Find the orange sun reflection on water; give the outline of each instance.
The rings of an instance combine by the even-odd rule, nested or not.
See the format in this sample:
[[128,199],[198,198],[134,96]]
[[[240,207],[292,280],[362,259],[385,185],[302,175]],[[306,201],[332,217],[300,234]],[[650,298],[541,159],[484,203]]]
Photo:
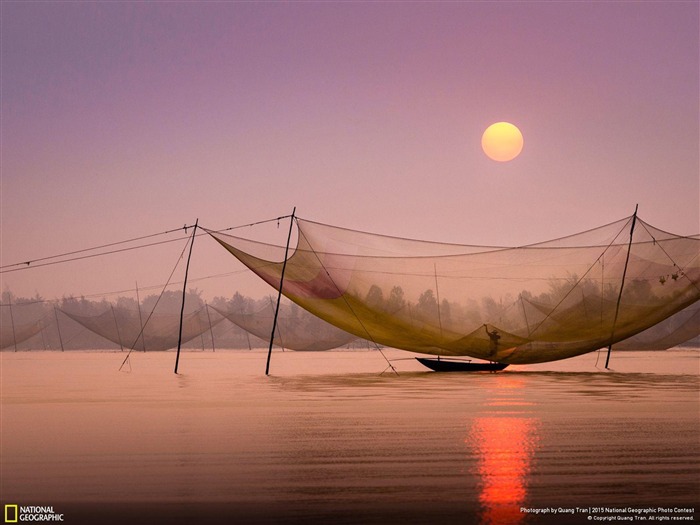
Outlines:
[[518,395],[521,391],[517,385],[508,382],[500,385],[494,396],[494,401],[487,406],[502,408],[506,410],[489,412],[486,416],[474,419],[466,442],[477,457],[476,473],[480,480],[480,490],[479,499],[482,510],[482,523],[496,525],[521,524],[525,516],[519,509],[526,503],[528,479],[532,466],[534,453],[539,440],[538,431],[538,418],[528,417],[529,410],[522,408],[529,405]]

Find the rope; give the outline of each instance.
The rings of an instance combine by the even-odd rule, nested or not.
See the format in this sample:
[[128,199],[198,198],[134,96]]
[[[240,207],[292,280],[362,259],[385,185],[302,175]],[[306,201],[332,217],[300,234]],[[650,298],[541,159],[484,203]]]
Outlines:
[[193,241],[194,236],[188,237],[188,241],[185,245],[170,275],[153,307],[135,340],[125,358],[118,370],[121,371],[123,366],[129,361],[130,355],[138,340],[142,335],[145,328],[154,313],[154,312],[177,268],[184,255],[185,251],[189,245],[191,240]]
[[[695,288],[700,292],[700,288],[697,283],[691,280],[687,275],[684,270],[684,268],[680,267],[670,255],[656,239],[646,226],[646,223],[639,221],[650,236],[653,241],[655,246],[658,246],[667,257],[673,263],[674,267],[678,268],[681,276],[686,277]],[[688,264],[695,260],[696,258],[700,256],[700,253],[698,253],[690,260]]]
[[[102,249],[143,240],[184,230],[187,235],[187,230],[195,226],[185,225],[182,227],[178,228],[121,241],[115,242],[93,247],[35,259],[6,265],[0,267],[0,274],[63,263],[133,250],[175,242],[182,240],[182,238],[173,239],[151,243],[125,248],[76,257],[38,264],[43,261],[50,261],[52,260]],[[289,215],[275,218],[213,231],[218,232],[228,231],[253,226],[270,222],[279,221],[290,216]],[[199,233],[198,235],[206,235],[206,233]]]
[[[171,233],[184,229],[186,233],[186,229],[190,227],[186,225],[181,228],[170,230],[163,232],[148,235],[126,240],[114,242],[99,246],[68,252],[61,254],[49,256],[32,260],[0,266],[1,273],[12,271],[16,271],[19,269],[25,269],[34,263],[78,254],[128,243]],[[181,239],[172,239],[174,240],[163,241],[155,243],[151,243],[135,247],[127,248],[119,250],[115,250],[102,253],[68,259],[34,266],[38,267],[92,257],[125,251],[172,242],[174,242]],[[16,266],[22,267],[15,270],[4,270],[5,268],[11,268]]]
[[205,229],[206,231],[210,231],[215,233],[219,233],[232,230],[244,228],[277,221],[278,225],[280,221],[287,218],[292,217],[292,215],[287,215],[283,216],[280,216],[276,218],[264,220],[243,225],[230,227],[228,228],[217,230],[207,230],[200,226],[200,229]]

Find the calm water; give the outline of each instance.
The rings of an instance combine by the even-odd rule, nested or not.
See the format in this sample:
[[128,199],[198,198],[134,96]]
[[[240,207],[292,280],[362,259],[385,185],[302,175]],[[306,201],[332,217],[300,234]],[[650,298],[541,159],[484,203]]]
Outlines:
[[104,352],[2,352],[1,504],[51,507],[69,523],[466,523],[503,524],[617,522],[637,518],[700,518],[700,514],[681,510],[700,506],[700,351],[613,352],[610,372],[603,369],[605,355],[592,354],[561,362],[509,368],[499,374],[437,373],[425,370],[405,352],[386,350],[400,375],[385,371],[387,361],[376,351],[338,351],[318,353],[274,352],[269,377],[264,376],[266,351],[185,352],[180,359],[180,375],[173,374],[175,353],[132,353],[129,372],[118,370],[125,354]]

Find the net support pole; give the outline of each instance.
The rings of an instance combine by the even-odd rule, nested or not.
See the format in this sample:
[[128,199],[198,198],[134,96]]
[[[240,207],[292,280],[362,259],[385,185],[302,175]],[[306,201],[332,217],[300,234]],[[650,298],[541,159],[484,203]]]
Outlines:
[[111,303],[110,305],[113,316],[114,321],[120,346],[121,351],[123,352],[124,350],[120,334],[119,327],[113,305]]
[[[249,349],[249,351],[252,350],[252,347],[250,339],[250,335],[248,331],[247,330],[243,330],[246,336]],[[240,309],[242,315],[244,312],[242,305]]]
[[212,345],[212,351],[215,352],[215,344],[213,330],[210,316],[208,304],[205,301],[205,307],[207,314],[208,322],[210,330],[210,333]]
[[[138,284],[137,282],[135,283],[136,289],[137,304],[139,316],[140,330],[140,335],[142,342],[142,348],[144,352],[146,352],[145,337],[145,327],[143,323],[140,301],[139,291]],[[137,340],[133,346],[135,346],[138,339]]]
[[60,344],[62,353],[64,351],[64,347],[61,334],[59,321],[57,313],[57,309],[55,305],[54,306],[54,311],[59,339]]
[[12,307],[12,298],[10,295],[9,300],[9,309],[12,328],[14,351],[17,352],[17,345],[16,332],[15,328],[13,312]]
[[174,373],[178,374],[178,369],[180,354],[182,338],[184,312],[186,293],[187,280],[192,251],[197,229],[198,225],[198,219],[196,219],[192,235],[185,273],[183,285],[183,291],[180,317],[179,332],[178,343]]
[[619,295],[617,300],[615,314],[613,322],[611,337],[611,341],[609,345],[606,359],[605,368],[608,369],[613,344],[612,340],[614,336],[615,328],[617,322],[623,289],[630,256],[631,248],[636,221],[637,217],[638,205],[637,203],[632,219],[632,222],[630,230],[630,235],[627,254],[621,282]]
[[282,293],[284,278],[288,256],[289,245],[291,240],[291,236],[294,222],[296,207],[294,207],[290,220],[290,225],[287,242],[285,250],[285,255],[281,273],[279,290],[278,291],[278,296],[271,334],[267,359],[266,366],[265,375],[269,375],[269,371],[271,355],[274,340],[274,336],[276,328]]

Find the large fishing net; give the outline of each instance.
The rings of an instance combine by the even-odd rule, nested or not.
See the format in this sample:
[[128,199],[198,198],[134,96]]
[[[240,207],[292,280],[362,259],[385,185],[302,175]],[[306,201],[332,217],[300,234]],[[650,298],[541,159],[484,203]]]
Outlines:
[[615,349],[636,350],[664,350],[682,345],[700,336],[700,300],[687,308],[673,315],[661,322],[635,335],[616,344]]
[[595,229],[545,242],[519,247],[495,247],[449,244],[389,237],[297,219],[298,241],[284,265],[285,247],[208,231],[225,248],[269,284],[278,289],[284,267],[283,294],[297,304],[343,330],[382,345],[428,354],[464,355],[507,363],[535,363],[562,359],[593,351],[632,337],[700,300],[700,238],[671,235],[648,224],[634,216]]
[[[101,314],[89,316],[81,315],[62,309],[60,311],[87,329],[124,348],[147,351],[161,351],[177,347],[180,334],[180,315],[175,313],[169,314],[156,314],[146,315],[138,311],[120,307],[113,307],[106,310]],[[204,333],[223,319],[219,316],[211,317],[205,307],[183,316],[182,335],[181,343],[185,343]]]
[[[300,308],[295,305],[280,305],[277,317],[273,342],[280,347],[300,351],[321,351],[341,347],[355,341],[357,337],[330,324]],[[215,311],[246,331],[269,343],[275,316],[276,306],[272,303],[253,313],[247,313],[231,311],[225,311],[209,306]]]

